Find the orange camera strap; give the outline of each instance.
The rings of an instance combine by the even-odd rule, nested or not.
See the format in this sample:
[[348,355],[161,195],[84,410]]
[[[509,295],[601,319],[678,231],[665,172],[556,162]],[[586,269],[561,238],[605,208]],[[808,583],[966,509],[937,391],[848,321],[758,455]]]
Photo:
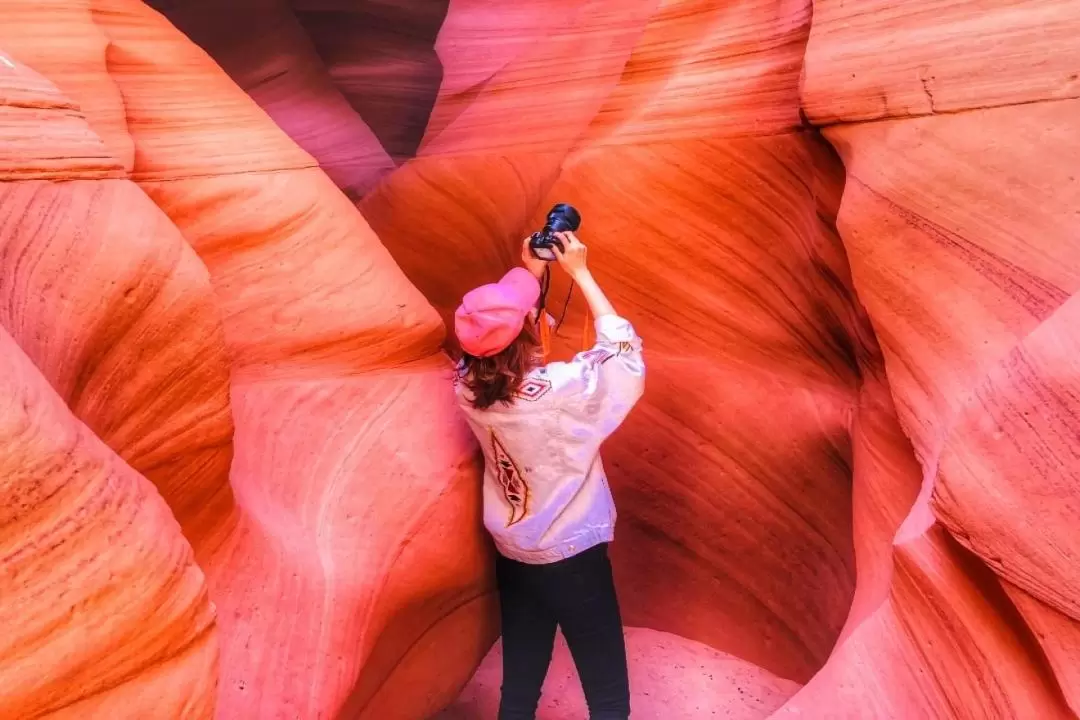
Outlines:
[[[548,318],[555,319],[546,312],[546,302],[541,300],[538,314],[539,334],[543,358],[545,363],[551,354],[551,343],[552,329]],[[585,351],[591,347],[592,341],[590,330],[591,326],[591,311],[586,307],[580,337],[580,350]],[[562,315],[564,319],[572,296],[573,285],[571,288],[571,294],[568,294],[566,303],[563,309]],[[562,318],[556,326],[556,333],[562,323]]]
[[[540,323],[539,333],[544,361],[546,362],[551,353],[551,326],[546,317],[542,316]],[[586,309],[581,330],[580,343],[580,350],[585,351],[591,347],[591,337],[590,328],[591,312]]]
[[551,331],[547,313],[542,310],[539,319],[539,332],[544,362],[546,362],[551,350]]
[[550,265],[546,265],[540,280],[540,294],[537,309],[537,317],[538,331],[540,339],[543,358],[544,362],[546,362],[551,350],[551,330],[546,309],[547,294],[550,287],[551,277]]

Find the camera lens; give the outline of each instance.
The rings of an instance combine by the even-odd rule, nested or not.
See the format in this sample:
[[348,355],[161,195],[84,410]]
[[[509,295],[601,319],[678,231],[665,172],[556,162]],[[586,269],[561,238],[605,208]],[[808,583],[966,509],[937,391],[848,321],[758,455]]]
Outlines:
[[580,215],[574,207],[565,203],[560,203],[553,206],[549,212],[547,218],[547,224],[545,229],[551,232],[558,232],[575,231],[580,227],[581,221]]
[[564,249],[561,241],[553,236],[556,232],[577,231],[581,223],[581,216],[574,207],[565,203],[558,203],[552,207],[547,216],[544,228],[539,232],[533,233],[530,240],[530,248],[533,255],[538,258],[545,261],[554,261],[556,257],[552,247],[557,245],[560,249]]

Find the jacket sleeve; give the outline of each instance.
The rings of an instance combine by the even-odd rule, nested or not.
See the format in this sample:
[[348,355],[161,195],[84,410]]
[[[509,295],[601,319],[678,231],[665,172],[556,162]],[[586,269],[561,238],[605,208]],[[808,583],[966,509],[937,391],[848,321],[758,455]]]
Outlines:
[[586,390],[586,411],[595,416],[605,437],[620,425],[644,392],[645,366],[643,356],[643,343],[628,320],[616,315],[606,315],[595,319],[596,341],[591,349],[577,354],[571,362],[584,381]]

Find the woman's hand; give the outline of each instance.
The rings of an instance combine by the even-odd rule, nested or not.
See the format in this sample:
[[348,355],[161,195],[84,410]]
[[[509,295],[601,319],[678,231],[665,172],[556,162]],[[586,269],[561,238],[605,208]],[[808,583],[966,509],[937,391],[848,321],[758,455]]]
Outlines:
[[530,246],[530,242],[531,236],[527,236],[523,241],[521,258],[523,266],[539,280],[542,276],[547,266],[547,262],[535,257],[532,252]]
[[564,244],[561,251],[557,244],[551,247],[559,263],[571,278],[577,279],[581,275],[587,273],[587,248],[576,236],[573,232],[559,232],[554,235]]
[[582,291],[593,317],[598,318],[615,314],[615,310],[588,269],[586,261],[587,247],[571,232],[555,234],[563,242],[563,251],[556,246],[552,248],[560,264]]

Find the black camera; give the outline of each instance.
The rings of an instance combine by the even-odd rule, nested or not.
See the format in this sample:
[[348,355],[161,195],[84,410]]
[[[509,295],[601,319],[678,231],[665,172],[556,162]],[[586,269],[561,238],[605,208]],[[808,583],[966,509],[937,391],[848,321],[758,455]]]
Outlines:
[[545,225],[542,230],[531,235],[529,244],[532,254],[539,259],[546,261],[554,261],[556,257],[552,248],[557,245],[560,251],[564,250],[562,243],[554,234],[558,232],[577,231],[581,223],[580,213],[571,205],[564,203],[558,203],[552,207],[547,216]]

